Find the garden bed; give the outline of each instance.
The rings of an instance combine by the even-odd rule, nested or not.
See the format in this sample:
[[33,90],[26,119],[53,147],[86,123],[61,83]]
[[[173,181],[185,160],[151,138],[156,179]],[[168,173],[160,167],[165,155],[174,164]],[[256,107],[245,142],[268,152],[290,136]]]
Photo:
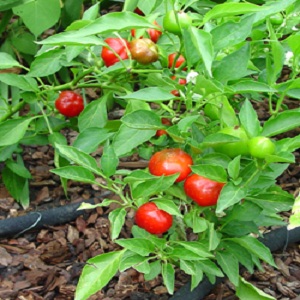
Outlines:
[[[115,207],[103,208],[99,207],[95,210],[83,211],[74,211],[74,204],[84,201],[99,203],[103,198],[108,196],[107,191],[102,190],[97,187],[70,181],[68,187],[68,200],[65,196],[58,177],[48,171],[53,168],[53,149],[49,146],[42,147],[24,147],[24,160],[33,177],[30,184],[31,200],[29,208],[24,211],[11,197],[2,184],[0,191],[1,204],[0,216],[1,220],[22,216],[34,216],[31,221],[26,222],[27,225],[32,224],[32,228],[26,225],[20,227],[20,232],[7,232],[8,237],[1,231],[0,249],[1,253],[0,266],[0,299],[73,299],[79,276],[86,261],[93,256],[120,248],[111,241],[109,234],[109,222],[106,215]],[[249,281],[277,299],[295,299],[300,292],[300,252],[299,245],[293,243],[282,248],[272,254],[279,269],[264,264],[265,271],[257,271],[252,275],[246,271],[242,271],[242,275]],[[172,299],[164,286],[160,277],[150,281],[145,281],[143,275],[132,268],[116,275],[106,288],[89,298],[91,299]],[[297,163],[290,166],[286,172],[278,179],[278,183],[286,190],[295,194],[299,192],[300,166],[300,153],[295,153]],[[209,286],[205,291],[213,290],[203,299],[207,300],[224,299],[238,299],[234,294],[234,289],[228,280],[224,281],[215,287]],[[132,169],[144,168],[148,163],[135,155],[120,162],[121,166]],[[120,237],[127,238],[131,236],[134,212],[128,213],[125,225]],[[177,292],[189,282],[190,277],[177,270],[175,287]],[[43,212],[49,215],[46,219],[50,224],[45,223],[41,228],[35,229],[34,223],[39,217],[38,212]],[[263,120],[263,115],[266,111],[262,103],[257,105],[257,109]],[[65,132],[70,141],[74,137],[74,132]],[[179,299],[183,296],[175,292],[174,299]],[[101,153],[101,149],[93,155],[97,158]],[[199,300],[192,293],[189,299]],[[55,211],[56,219],[49,211]],[[189,298],[185,290],[184,299]],[[288,135],[298,134],[297,130]],[[284,215],[288,219],[290,212]],[[297,102],[289,102],[297,106]],[[264,232],[271,231],[267,227]],[[64,213],[57,213],[58,209]],[[58,222],[62,224],[55,225]]]

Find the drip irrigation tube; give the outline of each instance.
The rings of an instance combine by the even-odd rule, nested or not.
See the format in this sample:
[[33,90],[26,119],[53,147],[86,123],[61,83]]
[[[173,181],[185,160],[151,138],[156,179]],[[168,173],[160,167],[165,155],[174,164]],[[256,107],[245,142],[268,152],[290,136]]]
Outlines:
[[[84,214],[87,212],[84,210],[77,210],[81,203],[87,203],[94,204],[94,199],[90,199],[82,202],[69,204],[62,206],[35,212],[28,213],[27,215],[0,220],[0,239],[3,238],[16,237],[30,230],[38,230],[47,226],[52,226],[64,224],[74,220],[79,216]],[[102,198],[106,197],[112,193],[108,192],[102,194],[101,197]]]
[[[286,248],[290,244],[295,243],[300,241],[300,227],[295,228],[291,230],[288,230],[287,227],[281,227],[265,234],[262,238],[258,238],[265,246],[269,248],[271,252]],[[209,294],[216,285],[222,282],[223,278],[217,278],[215,283],[211,284],[207,278],[205,277],[201,283],[197,287],[191,291],[190,288],[190,282],[177,291],[169,300],[200,300]]]

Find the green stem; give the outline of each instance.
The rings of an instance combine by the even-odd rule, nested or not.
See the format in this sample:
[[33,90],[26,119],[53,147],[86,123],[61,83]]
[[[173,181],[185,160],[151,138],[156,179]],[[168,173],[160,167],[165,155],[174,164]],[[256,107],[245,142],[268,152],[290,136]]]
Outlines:
[[88,69],[83,72],[77,77],[75,77],[71,83],[71,88],[72,86],[76,86],[76,84],[83,78],[87,75],[95,71],[95,67],[92,67]]
[[145,69],[133,69],[129,71],[132,73],[138,73],[136,74],[145,73],[147,74],[148,73],[162,73],[162,70],[158,70],[154,69],[153,70]]
[[12,107],[9,111],[0,117],[0,123],[6,120],[16,113],[17,112],[24,106],[26,102],[24,101],[19,102],[17,105],[16,105]]
[[48,128],[50,134],[53,134],[53,131],[50,124],[47,116],[44,110],[43,109],[43,108],[39,102],[37,102],[37,103],[41,110],[43,117],[44,118]]

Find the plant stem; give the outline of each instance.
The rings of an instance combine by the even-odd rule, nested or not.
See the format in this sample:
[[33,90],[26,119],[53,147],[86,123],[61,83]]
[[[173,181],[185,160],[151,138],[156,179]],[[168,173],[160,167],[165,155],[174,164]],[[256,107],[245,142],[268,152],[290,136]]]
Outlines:
[[20,101],[17,105],[13,106],[8,112],[0,117],[0,123],[6,120],[17,112],[24,106],[26,102],[24,101]]

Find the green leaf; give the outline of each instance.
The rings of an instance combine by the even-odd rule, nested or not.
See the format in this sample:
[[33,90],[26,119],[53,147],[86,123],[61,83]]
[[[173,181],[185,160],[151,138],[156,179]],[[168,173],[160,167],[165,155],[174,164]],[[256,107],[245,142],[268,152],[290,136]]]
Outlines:
[[106,105],[108,96],[107,94],[99,99],[93,101],[88,104],[81,113],[78,118],[78,125],[80,132],[92,127],[95,128],[103,128],[107,123],[108,118],[107,113],[107,109]]
[[221,182],[226,182],[227,180],[227,174],[224,168],[220,166],[214,165],[210,165],[203,164],[199,165],[192,165],[191,168],[193,172],[197,174],[206,178],[208,178],[214,181]]
[[177,216],[181,218],[183,217],[181,213],[180,212],[179,207],[175,204],[173,200],[159,199],[157,199],[153,201],[158,207],[158,208],[163,210],[167,212],[172,215]]
[[135,266],[140,264],[147,260],[148,262],[149,258],[147,257],[145,257],[135,253],[129,250],[128,249],[122,257],[120,264],[119,270],[122,272],[129,268],[133,267],[134,268]]
[[243,247],[238,244],[235,243],[228,240],[223,240],[220,246],[220,247],[224,247],[228,252],[233,254],[244,267],[252,274],[254,271],[254,265],[253,263],[251,254]]
[[102,254],[92,258],[88,260],[86,265],[84,267],[77,286],[75,294],[75,300],[86,300],[92,295],[106,286],[113,277],[117,273],[121,258],[125,251],[126,250],[121,250]]
[[254,15],[250,15],[242,19],[238,23],[231,20],[218,26],[211,31],[212,38],[214,48],[217,50],[223,49],[228,47],[232,47],[244,41],[251,34],[253,21],[254,21]]
[[246,199],[249,200],[248,199],[252,201],[256,204],[263,208],[265,211],[272,212],[286,211],[290,210],[292,206],[294,201],[294,197],[289,193],[285,191],[283,191],[280,187],[276,186],[271,189],[265,192],[259,191],[261,192],[256,195],[247,195]]
[[30,71],[27,76],[36,77],[44,77],[50,75],[51,75],[57,72],[62,68],[63,64],[63,59],[65,58],[66,52],[65,54],[65,49],[53,49],[51,50],[46,52],[36,57],[33,62],[32,62],[30,67]]
[[208,223],[206,219],[201,217],[199,217],[199,212],[198,214],[197,210],[193,210],[185,214],[184,215],[184,220],[188,227],[192,228],[194,233],[198,233],[203,232],[208,228]]
[[9,73],[3,73],[5,74],[0,74],[0,81],[3,82],[8,85],[17,87],[22,90],[25,91],[31,91],[35,92],[38,91],[38,86],[36,80],[25,75],[21,75]]
[[255,238],[250,236],[244,236],[242,237],[229,239],[229,240],[238,244],[248,250],[248,251],[262,260],[266,262],[270,265],[275,267],[276,269],[276,265],[274,261],[271,253],[270,250],[259,241]]
[[225,3],[214,6],[210,11],[206,13],[203,19],[203,23],[207,23],[209,20],[223,17],[227,17],[232,16],[254,12],[263,11],[261,10],[267,9],[263,6],[259,6],[249,3],[234,3],[230,2],[232,3]]
[[300,195],[297,197],[296,198],[292,208],[292,215],[291,215],[289,220],[289,224],[288,228],[291,229],[300,226]]
[[10,9],[14,7],[30,1],[31,0],[2,0],[0,4],[0,11],[5,11]]
[[84,152],[74,147],[70,146],[55,144],[55,148],[58,150],[61,155],[69,160],[74,162],[79,165],[84,167],[92,172],[97,174],[101,176],[103,175],[100,169],[97,164],[96,160],[91,156]]
[[193,262],[194,267],[195,271],[195,275],[191,275],[191,290],[192,290],[197,287],[202,280],[204,275],[202,270],[201,265],[200,266],[196,260],[195,262]]
[[228,165],[228,174],[233,180],[237,180],[240,172],[241,164],[240,166],[240,161],[241,157],[240,156],[236,156]]
[[299,33],[298,35],[294,34],[296,35],[290,35],[286,40],[288,44],[295,56],[299,55],[300,53],[300,37]]
[[13,13],[21,17],[26,26],[36,37],[46,30],[53,26],[59,19],[61,10],[60,5],[60,0],[36,0],[34,1],[30,1],[26,3],[13,8]]
[[24,118],[13,119],[7,120],[0,124],[0,146],[6,146],[14,144],[18,142],[22,139],[25,134],[28,127],[32,120],[36,118],[37,117],[33,117],[29,118],[23,117]]
[[146,198],[151,196],[156,195],[166,190],[171,186],[173,185],[178,175],[176,174],[169,176],[164,176],[154,177],[153,175],[152,179],[146,180],[132,187],[132,197],[135,199],[142,198]]
[[235,93],[244,93],[251,92],[249,93],[257,92],[274,93],[278,91],[269,85],[262,82],[260,82],[248,79],[241,79],[241,80],[229,86],[234,92]]
[[245,188],[233,185],[230,181],[222,189],[218,199],[216,212],[217,214],[221,213],[227,208],[237,203],[243,199],[246,195],[247,193]]
[[109,177],[115,174],[117,169],[118,163],[119,165],[119,160],[115,153],[113,148],[110,146],[109,142],[107,142],[104,147],[103,150],[103,155],[102,153],[100,164],[101,164],[101,168],[103,172],[106,177]]
[[80,132],[73,143],[73,147],[74,147],[86,153],[91,153],[97,150],[100,144],[101,144],[109,139],[109,138],[114,134],[109,132],[109,130],[95,127],[90,127]]
[[279,152],[279,153],[271,155],[266,155],[265,160],[266,162],[271,163],[279,162],[282,163],[288,163],[292,164],[295,163],[295,157],[292,153],[288,152]]
[[19,32],[18,34],[14,34],[11,38],[12,45],[20,52],[25,54],[34,55],[35,55],[38,49],[38,45],[35,42],[35,36],[32,34],[28,32]]
[[29,198],[29,186],[28,179],[20,176],[16,173],[10,170],[9,168],[5,167],[2,171],[1,176],[2,174],[2,179],[6,187],[13,198],[20,203],[24,209],[28,208],[30,199]]
[[216,249],[220,243],[220,233],[216,231],[214,223],[208,222],[208,243],[209,243],[208,247],[209,251],[212,251]]
[[207,246],[200,242],[196,241],[174,241],[175,244],[179,245],[188,250],[196,254],[201,258],[213,258],[214,256],[209,250],[208,252]]
[[222,233],[227,234],[225,235],[237,237],[248,235],[249,233],[259,234],[258,227],[258,225],[262,218],[258,220],[258,224],[253,221],[233,220],[222,227]]
[[121,118],[122,123],[131,128],[142,129],[161,129],[162,125],[160,117],[155,113],[151,111],[145,110],[137,110],[127,114]]
[[159,260],[155,260],[157,261],[154,261],[149,264],[150,268],[150,269],[149,273],[144,275],[145,280],[148,281],[153,279],[158,276],[161,272],[161,262]]
[[251,104],[251,102],[247,99],[246,99],[243,104],[241,108],[239,113],[239,117],[241,124],[241,125],[246,131],[249,137],[254,137],[259,135],[260,131],[260,124],[256,111]]
[[222,272],[216,264],[210,260],[206,259],[206,260],[197,261],[197,264],[202,267],[201,268],[207,275],[210,274],[214,276],[221,277],[223,277],[224,276]]
[[94,184],[95,182],[95,178],[93,174],[89,170],[84,167],[80,166],[64,166],[66,167],[55,168],[57,169],[52,169],[51,172],[64,178],[76,181]]
[[119,208],[115,209],[109,213],[109,219],[111,226],[111,239],[114,240],[118,237],[125,222],[125,218],[127,213],[125,208]]
[[196,272],[194,266],[194,262],[181,259],[180,260],[180,269],[186,273],[186,274],[191,275],[196,275]]
[[23,178],[31,179],[32,178],[31,174],[28,170],[23,164],[14,162],[13,160],[9,159],[6,162],[6,166],[14,173]]
[[174,293],[175,279],[175,271],[173,267],[170,263],[163,263],[162,266],[162,275],[164,284],[166,287],[168,291],[168,293],[172,295]]
[[220,116],[221,123],[223,126],[224,127],[231,127],[238,126],[240,125],[234,109],[230,103],[227,97],[222,97],[221,108],[221,118]]
[[271,22],[267,22],[267,26],[270,33],[270,42],[271,48],[272,64],[268,63],[267,64],[267,79],[269,84],[271,85],[275,84],[281,73],[284,63],[285,56],[284,52],[284,48],[282,44],[278,41],[277,36],[271,24]]
[[284,1],[271,1],[269,2],[265,5],[264,6],[265,9],[255,13],[255,23],[260,22],[258,21],[264,20],[269,16],[283,11],[297,1],[298,0],[286,0]]
[[95,20],[97,18],[99,11],[99,7],[100,3],[98,1],[97,3],[93,5],[84,11],[82,18],[84,20]]
[[0,52],[0,69],[5,69],[15,67],[19,67],[21,66],[19,62],[13,58],[10,54],[4,52]]
[[211,34],[205,31],[192,26],[191,26],[188,31],[184,31],[183,37],[185,44],[189,44],[189,47],[185,47],[185,56],[187,60],[188,65],[193,65],[199,61],[199,57],[201,58],[204,64],[207,74],[212,78],[212,73],[211,69],[214,56],[214,51],[212,43],[212,38]]
[[236,287],[239,283],[239,263],[237,259],[231,252],[227,251],[219,251],[216,253],[216,257],[218,264],[229,279],[231,283],[233,283]]
[[235,205],[234,209],[230,211],[228,211],[226,217],[223,218],[223,219],[225,223],[229,223],[233,221],[233,220],[248,221],[255,221],[255,220],[260,218],[260,216],[262,209],[260,206],[250,201],[245,201],[245,202]]
[[216,79],[223,83],[226,83],[231,80],[236,80],[247,75],[248,64],[250,57],[250,48],[249,43],[245,43],[241,48],[225,57],[221,61],[216,63],[213,70],[213,74]]
[[157,130],[143,130],[132,128],[129,127],[124,124],[122,124],[119,130],[114,137],[112,144],[112,146],[117,156],[119,157],[129,153],[132,150],[136,147],[143,143],[147,141],[153,136],[155,135],[156,131]]
[[283,112],[279,114],[273,118],[271,118],[264,123],[263,131],[262,131],[261,135],[269,137],[277,135],[288,131],[298,127],[300,126],[300,111],[289,110]]
[[111,33],[115,32],[119,32],[123,30],[129,30],[133,28],[137,29],[142,28],[155,28],[155,25],[148,21],[144,18],[132,12],[124,12],[112,12],[108,14],[102,16],[98,18],[94,21],[88,25],[78,30],[60,33],[49,37],[41,42],[43,44],[50,44],[63,45],[68,44],[69,41],[76,41],[88,36],[94,35]]
[[239,298],[241,300],[276,300],[275,298],[265,293],[264,292],[245,280],[244,278],[240,277],[239,283],[236,287],[236,294]]
[[63,6],[62,8],[61,17],[61,21],[62,25],[64,28],[73,22],[81,18],[83,0],[68,0],[66,1],[65,1]]
[[142,100],[144,101],[153,102],[158,102],[167,101],[172,99],[175,97],[169,92],[170,91],[160,87],[147,87],[134,92],[125,96],[122,96],[122,99]]
[[155,245],[148,240],[149,239],[139,238],[132,238],[130,239],[121,239],[114,241],[118,244],[124,248],[138,254],[142,256],[147,256],[155,251]]

